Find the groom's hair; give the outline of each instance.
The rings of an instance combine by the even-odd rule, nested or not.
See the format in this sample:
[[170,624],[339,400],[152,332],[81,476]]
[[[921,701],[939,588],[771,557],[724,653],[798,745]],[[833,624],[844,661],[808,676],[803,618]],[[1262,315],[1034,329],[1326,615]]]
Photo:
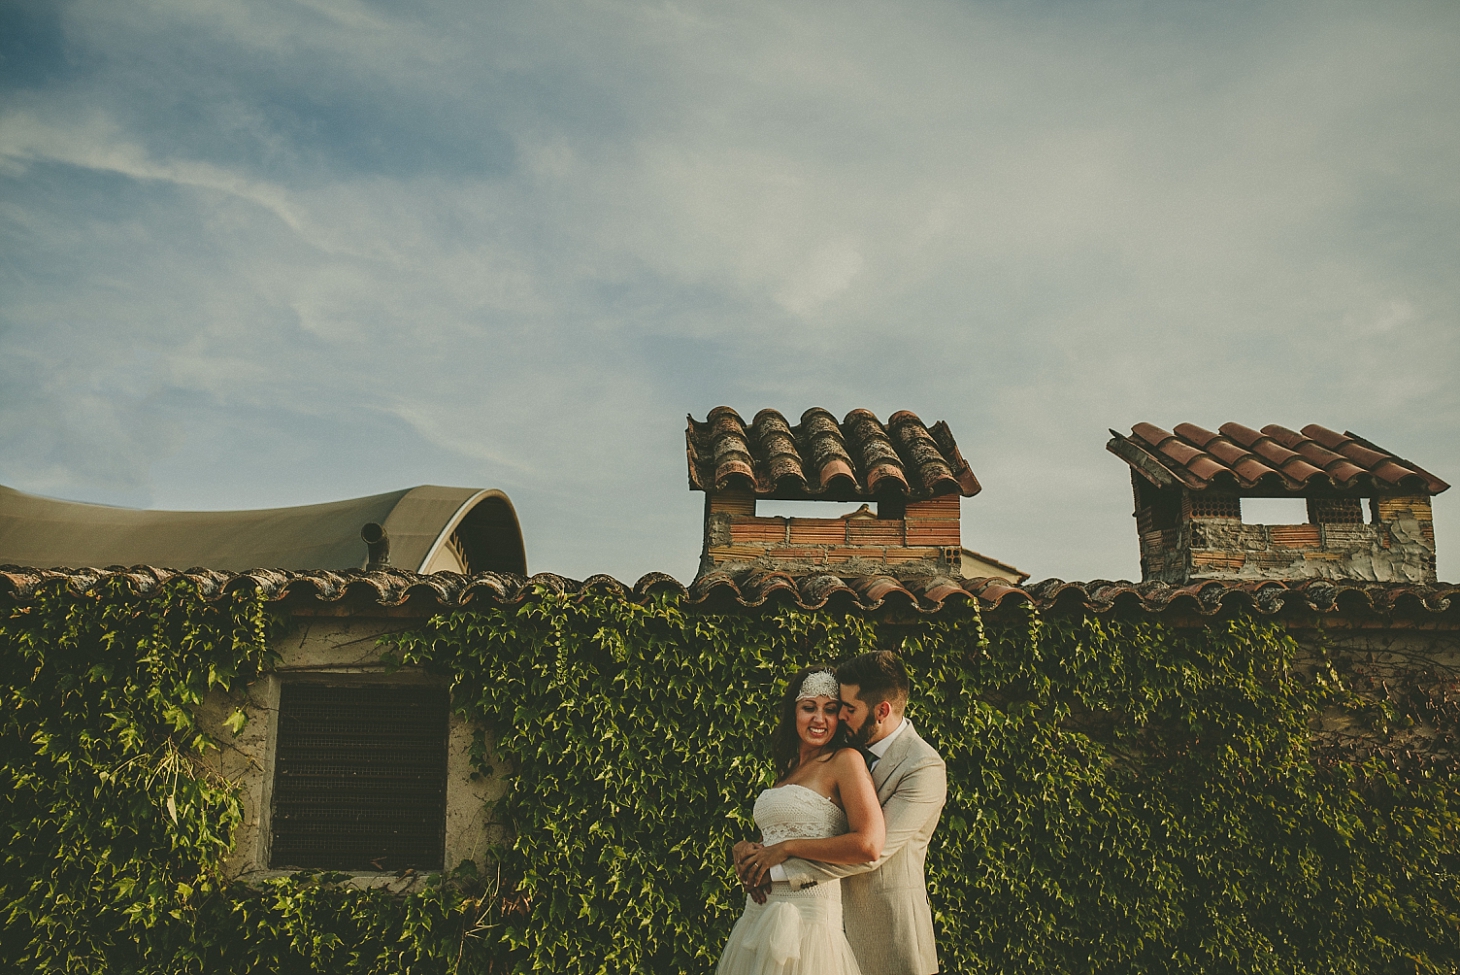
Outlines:
[[871,708],[884,701],[890,702],[898,712],[905,708],[910,693],[910,682],[903,662],[897,654],[886,650],[864,653],[840,665],[835,675],[840,683],[857,686],[859,699]]

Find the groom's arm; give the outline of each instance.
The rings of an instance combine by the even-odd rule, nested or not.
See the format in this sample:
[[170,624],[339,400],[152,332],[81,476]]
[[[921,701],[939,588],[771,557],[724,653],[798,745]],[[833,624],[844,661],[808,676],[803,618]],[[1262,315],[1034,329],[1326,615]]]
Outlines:
[[800,889],[816,883],[837,880],[877,869],[915,837],[929,820],[940,812],[946,798],[946,768],[942,762],[931,762],[905,775],[883,808],[886,825],[886,835],[881,854],[876,861],[854,864],[833,864],[790,858],[782,864],[793,889]]

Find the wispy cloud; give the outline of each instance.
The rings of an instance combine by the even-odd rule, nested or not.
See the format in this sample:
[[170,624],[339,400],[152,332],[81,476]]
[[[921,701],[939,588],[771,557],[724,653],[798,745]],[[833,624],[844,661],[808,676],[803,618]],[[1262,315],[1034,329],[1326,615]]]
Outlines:
[[29,164],[37,162],[54,163],[125,177],[132,180],[164,182],[188,188],[225,194],[264,208],[297,233],[303,233],[301,219],[289,208],[286,192],[275,186],[251,180],[215,165],[184,160],[156,162],[140,147],[125,141],[115,124],[96,114],[73,126],[46,123],[25,110],[0,114],[0,157],[12,178],[23,179]]

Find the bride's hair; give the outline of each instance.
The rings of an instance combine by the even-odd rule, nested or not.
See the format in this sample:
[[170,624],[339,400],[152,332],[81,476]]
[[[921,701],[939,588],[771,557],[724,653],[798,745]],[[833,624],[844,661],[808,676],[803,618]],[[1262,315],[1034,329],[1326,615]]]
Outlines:
[[[783,694],[778,710],[778,721],[770,739],[770,751],[778,780],[789,774],[796,766],[800,753],[800,741],[796,729],[796,717],[797,697],[806,678],[814,673],[826,671],[835,672],[834,665],[814,664],[799,671],[789,681]],[[827,747],[831,753],[847,744],[846,729],[838,723],[837,730]]]

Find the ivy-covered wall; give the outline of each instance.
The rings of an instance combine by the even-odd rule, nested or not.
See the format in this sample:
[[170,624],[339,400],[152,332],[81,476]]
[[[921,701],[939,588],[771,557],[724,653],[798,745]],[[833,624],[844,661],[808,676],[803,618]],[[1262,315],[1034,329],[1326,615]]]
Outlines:
[[514,837],[481,870],[459,869],[403,897],[315,874],[246,885],[227,881],[221,867],[242,811],[234,786],[208,772],[209,739],[195,717],[208,692],[237,691],[267,669],[287,621],[247,591],[208,603],[185,579],[142,597],[116,579],[82,595],[56,586],[1,612],[0,953],[13,970],[97,972],[709,972],[742,902],[727,864],[727,845],[751,833],[750,802],[770,776],[762,746],[778,685],[794,667],[876,646],[901,649],[916,675],[912,719],[949,762],[950,798],[930,855],[930,884],[945,972],[1455,972],[1460,954],[1460,773],[1434,741],[1454,741],[1453,673],[1439,667],[1411,677],[1412,694],[1378,694],[1348,651],[1296,644],[1281,626],[1240,616],[1197,629],[1173,629],[1148,616],[1049,617],[1025,609],[984,620],[971,605],[903,621],[790,608],[720,616],[691,612],[671,593],[636,603],[610,587],[433,617],[382,649],[396,664],[425,667],[452,680],[454,707],[489,730],[511,782],[495,813]]

